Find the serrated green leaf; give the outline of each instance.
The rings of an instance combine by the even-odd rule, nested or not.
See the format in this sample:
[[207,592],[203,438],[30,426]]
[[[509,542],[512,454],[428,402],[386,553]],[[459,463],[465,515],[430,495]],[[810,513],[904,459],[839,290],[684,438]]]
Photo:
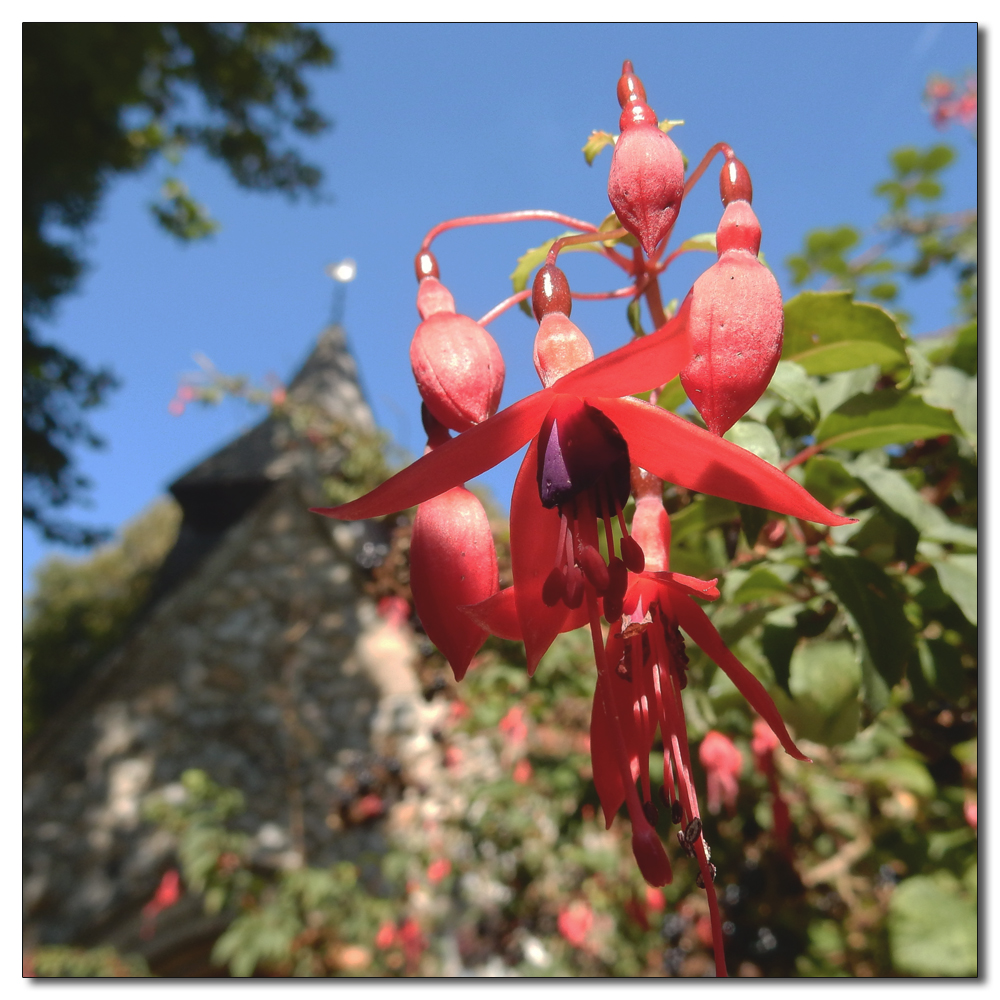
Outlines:
[[[816,455],[805,464],[805,480],[804,485],[807,491],[826,507],[831,508],[839,504],[845,504],[852,495],[860,495],[861,489],[856,479],[841,462],[824,455]],[[856,528],[853,524],[844,528]]]
[[617,136],[601,130],[593,130],[582,148],[587,164],[592,165],[597,156],[609,145],[613,146],[617,140]]
[[856,735],[860,716],[859,692],[861,681],[861,669],[852,643],[844,641],[815,641],[798,644],[791,657],[789,687],[793,697],[790,702],[779,694],[777,699],[783,716],[792,724],[798,736],[831,746],[849,741]]
[[782,399],[796,407],[805,416],[814,423],[819,417],[818,407],[813,386],[805,369],[796,362],[784,360],[778,363],[768,388]]
[[884,372],[909,364],[902,333],[894,318],[878,305],[853,302],[851,292],[802,292],[786,303],[782,359],[796,361],[811,375],[827,374],[856,368],[870,364],[878,364]]
[[870,365],[858,369],[835,373],[816,386],[814,390],[821,420],[849,399],[861,393],[869,393],[874,390],[880,376],[880,369],[878,365]]
[[917,396],[892,389],[884,389],[852,397],[823,419],[815,433],[816,440],[826,448],[834,447],[857,451],[894,444],[907,444],[916,440],[962,433],[953,415],[949,411],[930,406]]
[[970,376],[956,367],[940,366],[933,369],[926,384],[916,391],[929,405],[951,411],[964,435],[974,449],[977,449],[978,421],[978,382],[976,376]]
[[937,541],[976,546],[978,537],[976,530],[950,521],[940,509],[926,500],[911,485],[901,472],[882,466],[873,456],[863,455],[847,466],[850,472],[865,484],[883,505],[901,516],[914,525],[923,536]]
[[978,623],[978,556],[971,554],[953,554],[930,560],[937,573],[938,579],[942,588],[955,602],[967,620],[974,626]]
[[977,974],[977,938],[978,924],[975,904],[962,893],[959,882],[942,871],[934,876],[919,875],[903,880],[895,889],[889,903],[888,928],[892,958],[897,970],[920,976],[973,976]]
[[892,686],[901,680],[913,646],[913,632],[903,609],[903,603],[887,575],[874,563],[846,549],[835,551],[823,545],[820,549],[820,565],[836,596],[851,615],[861,634],[874,666],[887,685]]
[[775,466],[779,466],[781,459],[780,448],[770,428],[763,424],[745,418],[738,421],[724,434],[725,439],[754,454]]

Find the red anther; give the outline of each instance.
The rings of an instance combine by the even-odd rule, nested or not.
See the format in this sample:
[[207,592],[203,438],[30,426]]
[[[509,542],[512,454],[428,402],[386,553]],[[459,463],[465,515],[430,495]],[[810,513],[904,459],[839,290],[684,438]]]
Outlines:
[[571,313],[572,301],[568,281],[563,271],[554,264],[546,264],[540,268],[536,274],[532,288],[532,307],[536,320],[540,322],[545,315],[554,312],[563,314],[568,317]]
[[627,569],[637,574],[642,573],[645,567],[645,557],[641,546],[632,538],[628,536],[623,536],[620,540],[619,546],[622,559]]
[[588,579],[599,594],[603,594],[607,591],[610,580],[608,568],[597,549],[589,545],[583,545],[578,555],[578,563]]
[[698,278],[689,294],[691,302],[687,325],[694,354],[680,376],[684,389],[713,434],[721,436],[761,397],[775,370],[782,350],[783,318],[781,292],[773,275],[756,257],[761,231],[752,207],[745,201],[733,201],[727,206],[717,231],[718,260]]
[[440,278],[438,264],[435,257],[430,251],[422,250],[416,255],[415,262],[415,271],[418,282],[427,277]]
[[440,313],[455,313],[455,303],[453,297],[446,287],[434,276],[429,276],[420,281],[417,296],[417,309],[422,319],[427,320],[430,316]]
[[726,160],[720,172],[720,191],[722,202],[727,207],[732,201],[743,200],[752,203],[752,184],[748,170],[741,161],[734,157]]
[[658,245],[669,233],[676,219],[684,191],[684,167],[681,153],[669,137],[658,128],[656,114],[635,91],[636,99],[625,102],[620,119],[621,134],[615,146],[608,183],[609,199],[622,226],[639,240],[647,255],[652,255]]
[[659,838],[651,827],[640,821],[633,820],[632,850],[642,875],[650,886],[661,887],[671,882],[672,876],[670,862]]
[[563,597],[566,590],[566,573],[561,567],[554,567],[548,575],[542,589],[542,595],[543,603],[549,607],[554,607]]
[[593,348],[588,339],[566,315],[560,312],[551,312],[542,317],[534,342],[533,351],[535,369],[546,389],[561,377],[594,360]]
[[584,596],[584,575],[578,566],[568,566],[565,576],[565,589],[563,597],[565,603],[568,608],[573,609],[580,607]]
[[634,72],[633,66],[630,60],[625,60],[623,64],[622,73],[617,86],[617,95],[620,106],[624,108],[629,104],[637,101],[646,102],[646,93],[642,82]]
[[[494,414],[498,408],[503,388],[505,371],[503,359],[498,346],[490,335],[469,317],[442,310],[431,315],[420,324],[411,343],[410,358],[414,376],[421,395],[428,408],[438,421],[450,429],[460,432],[482,422]],[[422,286],[437,279],[425,278]]]

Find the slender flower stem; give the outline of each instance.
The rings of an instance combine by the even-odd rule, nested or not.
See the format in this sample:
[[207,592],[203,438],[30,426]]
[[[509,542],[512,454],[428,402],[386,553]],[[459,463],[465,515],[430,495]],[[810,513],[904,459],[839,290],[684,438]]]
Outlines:
[[699,836],[694,846],[695,855],[698,862],[708,901],[712,930],[713,946],[716,968],[716,974],[718,978],[728,978],[724,949],[724,938],[721,921],[717,892],[707,858],[706,847],[703,836]]
[[440,223],[428,232],[421,245],[421,251],[427,251],[436,237],[442,233],[455,228],[477,225],[527,221],[553,221],[587,232],[597,232],[597,227],[591,223],[549,210],[520,210],[511,212],[469,216],[456,218]]
[[735,155],[731,147],[722,141],[714,145],[705,155],[699,165],[686,181],[683,193],[683,198],[687,197],[691,190],[705,171],[716,154],[720,152],[724,153],[727,159],[732,159]]
[[654,326],[657,330],[666,324],[667,320],[663,307],[657,275],[643,259],[642,250],[634,247],[633,254],[633,264],[638,285],[640,275],[644,276],[643,290]]
[[559,252],[567,246],[611,240],[622,238],[630,234],[623,228],[602,232],[594,230],[576,235],[557,239],[549,251],[546,260],[547,265],[555,265]]
[[496,318],[513,306],[529,298],[532,293],[532,289],[527,289],[510,296],[495,306],[486,314],[477,321],[480,326],[486,326]]
[[789,469],[803,463],[826,448],[826,442],[810,445],[804,449],[782,466],[782,470],[786,472]]
[[[529,298],[532,293],[531,289],[527,289],[510,296],[494,307],[477,322],[481,326],[486,326],[500,315],[513,306]],[[581,300],[604,300],[630,297],[636,294],[636,285],[630,285],[623,288],[605,292],[571,292],[571,298]]]

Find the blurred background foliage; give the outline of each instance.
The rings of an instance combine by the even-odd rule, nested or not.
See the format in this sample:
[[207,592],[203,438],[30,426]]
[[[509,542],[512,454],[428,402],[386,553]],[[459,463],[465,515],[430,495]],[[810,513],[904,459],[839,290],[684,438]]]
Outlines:
[[[936,213],[952,148],[893,152],[890,178],[876,187],[888,208],[875,233],[865,236],[849,226],[811,233],[789,263],[796,284],[809,286],[787,301],[783,358],[767,393],[726,436],[792,474],[825,504],[859,520],[831,530],[667,485],[674,571],[722,581],[723,600],[706,609],[728,644],[772,693],[811,765],[754,744],[753,715],[726,676],[693,646],[685,707],[692,744],[714,729],[733,740],[743,760],[734,807],[705,815],[705,833],[717,867],[729,969],[740,976],[974,976],[977,972],[977,212]],[[424,696],[449,701],[448,724],[438,732],[455,807],[430,826],[403,815],[387,830],[392,848],[383,859],[279,873],[254,867],[244,838],[230,829],[243,798],[200,772],[187,772],[181,801],[150,800],[147,818],[176,834],[183,891],[203,895],[206,910],[233,917],[212,956],[233,975],[365,975],[700,976],[713,974],[706,896],[662,814],[659,827],[674,863],[674,881],[662,891],[647,888],[633,864],[625,815],[605,831],[589,767],[589,710],[595,679],[586,636],[562,635],[529,682],[520,645],[491,638],[459,686],[441,657],[419,633]],[[150,569],[175,523],[165,507],[137,523],[118,545],[80,563],[51,562],[41,571],[26,626],[25,719],[35,726],[52,710],[52,689],[93,663],[140,604]],[[954,278],[956,324],[915,337],[909,316],[893,308],[904,283],[944,269]],[[35,975],[143,975],[143,963],[108,952],[42,948],[27,960]],[[341,822],[371,822],[346,799],[334,809]],[[501,571],[509,564],[502,527],[498,534]],[[708,777],[692,753],[698,789]],[[403,526],[394,551],[406,551]],[[660,405],[679,402],[668,390]]]
[[81,239],[95,217],[110,180],[119,175],[140,171],[156,162],[169,165],[159,201],[149,206],[155,219],[170,234],[185,242],[209,236],[218,226],[175,173],[186,150],[197,149],[224,165],[235,183],[247,189],[280,192],[291,197],[318,190],[322,172],[283,143],[288,130],[303,136],[315,135],[330,125],[311,103],[304,73],[333,63],[334,54],[316,31],[291,24],[29,23],[22,24],[22,144],[23,435],[24,519],[51,541],[87,547],[107,538],[108,532],[59,519],[59,508],[86,496],[88,484],[74,464],[73,449],[103,444],[86,423],[86,411],[98,405],[118,382],[109,368],[94,369],[56,345],[39,341],[36,322],[51,315],[62,297],[76,289],[86,268]]

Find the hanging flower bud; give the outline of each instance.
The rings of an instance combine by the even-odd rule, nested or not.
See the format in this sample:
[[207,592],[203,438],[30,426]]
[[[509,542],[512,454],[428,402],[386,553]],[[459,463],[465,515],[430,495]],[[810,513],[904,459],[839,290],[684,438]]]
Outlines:
[[645,102],[645,89],[633,72],[631,62],[626,59],[618,86],[619,101],[623,109],[620,119],[621,134],[615,146],[608,182],[609,199],[622,226],[638,239],[647,255],[652,255],[657,245],[670,233],[677,216],[684,191],[684,168],[682,155],[671,139],[659,129],[655,113]]
[[437,266],[432,255],[425,251],[417,256],[416,267],[420,282],[417,299],[417,306],[423,320],[415,332],[410,349],[411,366],[420,393],[431,414],[446,427],[461,432],[489,418],[498,409],[505,377],[505,366],[498,346],[485,329],[470,318],[456,313],[452,296],[436,277]]
[[726,160],[720,173],[720,194],[724,206],[728,206],[732,201],[741,200],[752,202],[752,184],[748,170],[741,161],[734,157]]
[[594,360],[593,348],[588,339],[569,318],[572,300],[568,283],[564,273],[554,265],[544,265],[537,273],[533,283],[532,298],[533,311],[540,324],[534,341],[533,356],[536,371],[546,389],[561,377]]
[[782,353],[783,315],[781,292],[773,275],[757,258],[761,235],[759,223],[747,200],[735,200],[728,203],[717,231],[718,260],[696,280],[689,295],[691,299],[688,328],[694,355],[680,376],[683,387],[712,433],[722,436],[759,399],[769,383]]
[[496,593],[499,588],[496,552],[487,516],[479,500],[463,487],[456,487],[418,506],[410,543],[410,578],[414,604],[426,634],[450,663],[457,682],[464,677],[472,659],[489,634],[459,610],[463,606],[479,603]]

